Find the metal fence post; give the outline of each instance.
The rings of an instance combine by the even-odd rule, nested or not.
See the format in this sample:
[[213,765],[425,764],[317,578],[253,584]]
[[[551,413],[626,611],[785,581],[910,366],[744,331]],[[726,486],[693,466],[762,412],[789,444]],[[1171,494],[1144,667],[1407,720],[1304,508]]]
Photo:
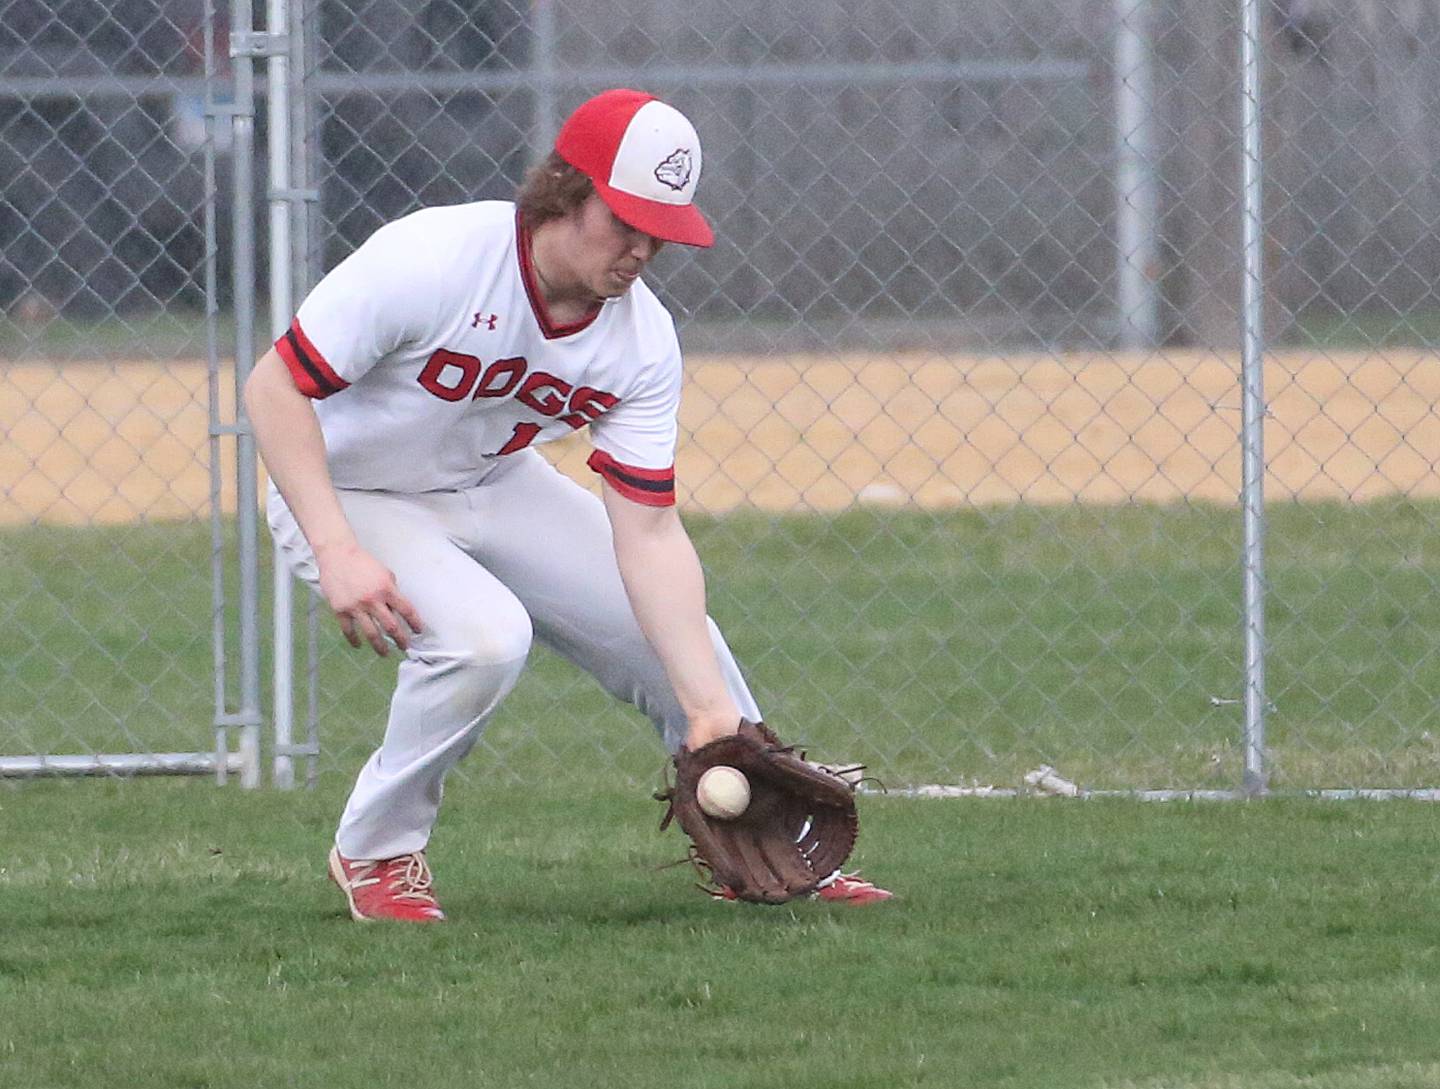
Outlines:
[[1157,247],[1158,243],[1157,192],[1154,158],[1154,89],[1151,56],[1151,0],[1117,0],[1115,49],[1117,245],[1117,310],[1120,327],[1118,341],[1123,348],[1148,349],[1156,347],[1158,329]]
[[1266,793],[1265,592],[1264,424],[1265,420],[1263,312],[1264,285],[1262,255],[1263,213],[1261,121],[1260,0],[1242,0],[1241,62],[1242,70],[1242,296],[1243,466],[1242,470],[1244,623],[1244,690],[1243,787],[1248,796]]
[[239,742],[242,760],[241,785],[247,788],[260,787],[261,729],[259,662],[258,508],[256,451],[240,395],[254,363],[255,268],[254,165],[254,75],[250,60],[259,48],[253,25],[253,7],[249,0],[237,0],[232,9],[231,57],[242,62],[235,66],[236,112],[234,116],[233,221],[234,242],[235,378],[237,433],[237,530],[239,553],[241,715],[244,719]]
[[[293,308],[291,231],[296,193],[291,176],[289,17],[289,0],[268,0],[266,26],[274,44],[266,59],[268,83],[267,105],[269,168],[269,326],[272,339],[283,334]],[[292,578],[278,547],[273,550],[272,607],[274,748],[272,778],[274,786],[288,790],[294,786],[293,749],[293,696]]]

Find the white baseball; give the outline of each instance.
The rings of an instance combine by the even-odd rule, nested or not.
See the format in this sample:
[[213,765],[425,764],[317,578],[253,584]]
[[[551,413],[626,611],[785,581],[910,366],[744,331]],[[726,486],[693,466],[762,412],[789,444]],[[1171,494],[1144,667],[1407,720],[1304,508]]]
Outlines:
[[750,802],[750,786],[744,774],[734,767],[719,765],[706,769],[697,783],[696,794],[698,805],[705,814],[716,819],[734,819],[744,813]]

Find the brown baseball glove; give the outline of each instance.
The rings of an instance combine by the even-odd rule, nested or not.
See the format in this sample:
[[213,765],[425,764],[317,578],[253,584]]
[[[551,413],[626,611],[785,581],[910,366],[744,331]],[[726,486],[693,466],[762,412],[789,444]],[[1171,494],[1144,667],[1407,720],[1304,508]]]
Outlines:
[[[711,742],[692,752],[683,749],[674,756],[675,783],[655,796],[669,805],[660,827],[662,832],[674,818],[691,841],[690,858],[704,878],[703,889],[718,897],[774,904],[812,895],[849,857],[859,832],[853,784],[837,772],[810,763],[791,746],[785,746],[764,723],[742,722],[737,733]],[[728,819],[707,815],[696,796],[700,778],[710,767],[727,766],[740,770],[749,782],[750,800],[743,813]]]

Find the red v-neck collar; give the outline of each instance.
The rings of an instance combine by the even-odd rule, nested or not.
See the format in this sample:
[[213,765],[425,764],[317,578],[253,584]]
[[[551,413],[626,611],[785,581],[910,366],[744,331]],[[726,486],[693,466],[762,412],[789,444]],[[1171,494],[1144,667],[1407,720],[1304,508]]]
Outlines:
[[576,334],[586,328],[598,317],[603,306],[597,305],[593,311],[575,322],[567,324],[556,324],[551,318],[534,270],[532,251],[532,233],[522,222],[518,209],[516,215],[516,240],[518,261],[521,279],[533,312],[542,333],[546,339],[557,339]]

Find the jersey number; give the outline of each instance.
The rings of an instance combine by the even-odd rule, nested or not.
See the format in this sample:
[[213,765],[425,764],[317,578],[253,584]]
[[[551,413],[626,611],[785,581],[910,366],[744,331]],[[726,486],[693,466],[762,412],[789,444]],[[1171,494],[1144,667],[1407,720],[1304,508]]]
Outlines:
[[511,437],[497,452],[497,456],[510,454],[528,446],[541,431],[541,426],[529,422],[516,424]]

